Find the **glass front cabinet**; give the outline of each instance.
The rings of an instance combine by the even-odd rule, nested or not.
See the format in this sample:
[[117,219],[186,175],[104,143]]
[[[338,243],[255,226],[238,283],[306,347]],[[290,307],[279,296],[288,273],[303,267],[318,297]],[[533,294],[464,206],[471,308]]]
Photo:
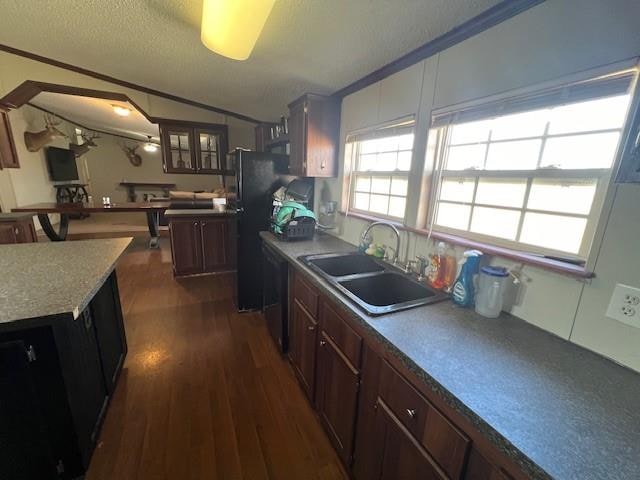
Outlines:
[[228,147],[228,129],[227,125],[207,124],[175,123],[176,124],[160,123],[160,132],[163,156],[164,173],[213,174],[224,174],[225,170],[224,165]]

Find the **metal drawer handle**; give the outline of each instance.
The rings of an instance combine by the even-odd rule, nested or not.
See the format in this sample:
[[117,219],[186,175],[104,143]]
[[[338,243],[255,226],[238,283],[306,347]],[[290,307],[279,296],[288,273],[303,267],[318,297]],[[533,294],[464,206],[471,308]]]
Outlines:
[[326,345],[326,341],[321,340],[319,343],[320,343],[320,346],[322,346]]
[[416,410],[414,409],[406,409],[406,412],[408,416],[412,419],[414,419],[416,416]]
[[315,326],[309,326],[307,327],[309,331],[313,331],[315,330]]

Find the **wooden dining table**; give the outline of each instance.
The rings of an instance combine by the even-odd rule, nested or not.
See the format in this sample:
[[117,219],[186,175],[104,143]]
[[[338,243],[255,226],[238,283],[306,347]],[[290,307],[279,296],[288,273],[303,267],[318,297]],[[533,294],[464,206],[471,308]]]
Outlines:
[[[109,205],[81,203],[40,203],[14,208],[13,212],[33,213],[37,216],[44,232],[50,240],[56,242],[66,240],[68,232],[69,216],[74,214],[138,212],[146,214],[150,238],[149,243],[149,248],[159,248],[158,215],[168,209],[170,201],[156,201],[154,202],[127,202],[113,203]],[[60,214],[60,221],[57,231],[51,223],[49,214]]]

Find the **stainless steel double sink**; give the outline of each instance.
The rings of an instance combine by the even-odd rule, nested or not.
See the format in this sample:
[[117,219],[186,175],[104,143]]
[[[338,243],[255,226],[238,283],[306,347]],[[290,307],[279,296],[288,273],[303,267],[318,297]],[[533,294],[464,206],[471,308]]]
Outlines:
[[382,261],[361,253],[332,253],[313,255],[305,255],[297,258],[325,280],[334,288],[354,302],[369,315],[381,315],[433,303],[447,299],[448,295],[430,288]]

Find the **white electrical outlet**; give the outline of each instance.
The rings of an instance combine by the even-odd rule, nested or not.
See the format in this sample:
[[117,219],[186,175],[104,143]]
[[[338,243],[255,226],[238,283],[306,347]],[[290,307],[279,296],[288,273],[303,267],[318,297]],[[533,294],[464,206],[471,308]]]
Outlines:
[[640,328],[640,289],[621,284],[617,284],[614,289],[606,314],[606,316],[636,328]]

